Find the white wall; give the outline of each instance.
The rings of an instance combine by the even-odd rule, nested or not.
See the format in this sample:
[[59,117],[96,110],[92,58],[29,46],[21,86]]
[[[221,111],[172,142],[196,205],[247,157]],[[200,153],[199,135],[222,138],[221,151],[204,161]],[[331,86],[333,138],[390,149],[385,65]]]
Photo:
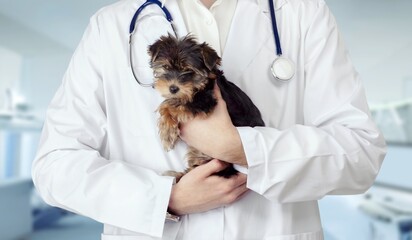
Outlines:
[[23,75],[21,79],[20,89],[29,100],[30,98],[30,104],[34,107],[36,112],[41,115],[44,114],[47,107],[56,90],[60,84],[70,59],[71,53],[61,51],[54,54],[30,56],[25,57],[23,61]]
[[14,87],[17,82],[19,81],[21,73],[22,56],[15,52],[0,45],[0,110],[7,107],[5,97],[6,99],[6,92],[5,94],[6,89]]
[[346,43],[347,47],[356,67],[360,73],[365,86],[369,102],[373,104],[380,103],[386,103],[391,101],[398,100],[408,97],[412,97],[412,82],[412,29],[412,16],[410,13],[412,9],[412,1],[406,0],[389,1],[383,0],[364,0],[360,1],[356,0],[326,0],[328,4],[335,16]]
[[[2,105],[3,86],[13,85],[17,92],[22,93],[29,101],[36,114],[42,116],[57,88],[60,84],[71,57],[92,15],[103,6],[117,1],[115,0],[90,0],[86,1],[74,0],[61,0],[57,1],[49,0],[28,1],[22,0],[0,0],[0,109]],[[11,52],[15,52],[17,57],[8,57],[3,61],[3,54],[2,49],[7,49]],[[19,66],[14,63],[18,57]],[[13,74],[13,78],[8,77]],[[6,73],[3,68],[7,69]]]
[[[24,96],[27,100],[31,107],[42,115],[62,78],[70,58],[72,54],[73,50],[58,42],[16,21],[0,14],[0,43],[0,101],[2,101],[5,87],[12,87],[14,91]],[[82,35],[81,31],[78,35]]]

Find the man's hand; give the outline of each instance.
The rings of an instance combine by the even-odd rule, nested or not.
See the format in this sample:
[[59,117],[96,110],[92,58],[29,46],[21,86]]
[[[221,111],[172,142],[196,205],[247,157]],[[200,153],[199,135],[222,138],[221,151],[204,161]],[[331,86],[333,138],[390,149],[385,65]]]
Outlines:
[[239,173],[229,178],[225,178],[214,175],[212,175],[224,169],[229,165],[226,163],[215,159],[194,169],[182,177],[178,183],[173,186],[169,204],[169,211],[175,214],[180,215],[202,212],[223,206],[234,202],[240,198],[248,189],[246,187],[246,175]]
[[247,166],[246,158],[241,140],[238,132],[236,128],[232,123],[225,102],[222,98],[219,88],[215,84],[215,96],[219,102],[213,112],[206,119],[199,117],[180,125],[180,138],[187,143],[187,144],[212,157],[227,162],[244,166]]

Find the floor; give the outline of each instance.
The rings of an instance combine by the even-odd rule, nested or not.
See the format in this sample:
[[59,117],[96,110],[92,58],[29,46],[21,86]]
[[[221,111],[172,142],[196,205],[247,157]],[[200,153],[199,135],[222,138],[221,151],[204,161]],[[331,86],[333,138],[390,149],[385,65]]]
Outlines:
[[48,228],[42,229],[34,232],[28,239],[33,240],[74,240],[72,239],[81,240],[100,240],[100,235],[102,231],[102,224],[88,218],[76,215],[70,215],[62,218],[57,222]]

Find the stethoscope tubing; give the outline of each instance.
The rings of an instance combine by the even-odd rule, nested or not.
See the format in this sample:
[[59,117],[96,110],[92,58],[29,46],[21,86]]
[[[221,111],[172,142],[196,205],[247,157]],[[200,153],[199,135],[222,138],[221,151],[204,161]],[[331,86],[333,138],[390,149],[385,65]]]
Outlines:
[[136,81],[140,86],[147,87],[153,87],[155,83],[143,83],[139,81],[136,72],[134,71],[133,64],[132,39],[134,34],[134,33],[138,17],[143,10],[148,6],[154,4],[158,5],[162,10],[167,20],[171,25],[176,37],[177,37],[176,30],[173,23],[173,19],[170,13],[167,8],[163,6],[161,2],[157,0],[148,0],[143,4],[141,5],[135,13],[130,24],[129,31],[129,56],[132,73]]
[[276,47],[276,51],[278,56],[280,56],[282,55],[282,51],[280,39],[278,30],[276,18],[274,6],[273,0],[268,0],[269,2],[270,11],[272,22],[271,20],[273,30]]
[[[273,75],[275,79],[281,82],[286,82],[290,80],[293,76],[295,72],[294,65],[289,59],[282,57],[282,51],[280,39],[277,24],[274,6],[273,0],[268,0],[270,9],[271,20],[274,37],[276,48],[276,54],[278,57],[273,63],[271,69]],[[133,16],[132,20],[129,27],[129,56],[132,72],[134,77],[136,81],[140,86],[147,87],[153,87],[154,83],[149,84],[140,82],[138,79],[133,67],[133,63],[132,40],[133,36],[136,29],[136,25],[138,17],[143,10],[148,6],[154,4],[158,5],[161,9],[165,15],[165,17],[170,24],[175,35],[177,37],[176,29],[175,29],[172,16],[166,7],[158,0],[146,0],[146,2],[139,7]],[[287,67],[283,69],[291,69],[292,72],[288,71],[285,77],[279,77],[283,74],[276,74],[276,70],[275,63],[280,62],[277,60],[281,60]]]
[[173,22],[173,19],[170,13],[167,8],[163,6],[161,2],[157,0],[148,0],[143,4],[141,5],[135,13],[132,19],[129,29],[129,34],[132,34],[134,31],[137,19],[141,12],[148,6],[152,4],[156,4],[157,5],[161,8],[164,13],[167,20],[171,23]]

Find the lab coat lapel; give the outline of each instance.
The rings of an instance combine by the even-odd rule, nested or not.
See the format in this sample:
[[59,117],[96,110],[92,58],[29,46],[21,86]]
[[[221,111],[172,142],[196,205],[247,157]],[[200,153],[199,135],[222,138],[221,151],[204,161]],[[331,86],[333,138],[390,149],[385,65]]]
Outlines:
[[[265,44],[273,38],[273,33],[271,25],[271,20],[269,12],[268,0],[238,0],[236,10],[232,22],[231,30],[230,30],[227,41],[230,44],[227,44],[222,57],[223,67],[227,76],[230,76],[233,81],[239,78],[247,67],[252,61]],[[275,8],[277,12],[288,0],[275,0]]]

